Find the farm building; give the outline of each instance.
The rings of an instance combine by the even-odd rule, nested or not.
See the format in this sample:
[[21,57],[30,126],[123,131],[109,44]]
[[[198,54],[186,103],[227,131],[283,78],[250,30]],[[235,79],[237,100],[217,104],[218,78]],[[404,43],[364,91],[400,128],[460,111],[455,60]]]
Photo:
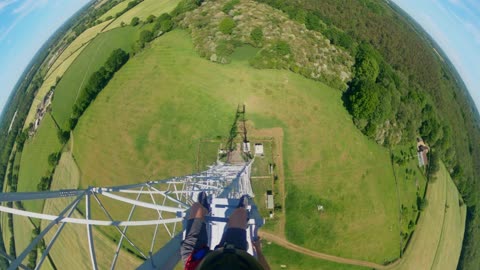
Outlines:
[[266,200],[267,209],[274,209],[274,201],[273,194],[272,190],[267,190],[267,202]]
[[255,155],[263,156],[264,154],[264,149],[263,144],[259,143],[255,143]]
[[429,148],[428,146],[424,144],[423,140],[419,138],[418,140],[417,138],[417,154],[419,162],[419,165],[420,167],[428,165],[428,161],[427,154],[429,150]]

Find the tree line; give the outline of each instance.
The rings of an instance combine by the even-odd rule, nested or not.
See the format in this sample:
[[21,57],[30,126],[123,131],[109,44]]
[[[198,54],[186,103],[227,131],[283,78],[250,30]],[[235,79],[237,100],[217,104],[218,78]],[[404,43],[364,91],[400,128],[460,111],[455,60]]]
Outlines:
[[72,115],[69,120],[69,126],[70,130],[74,129],[78,121],[78,120],[87,108],[100,92],[107,84],[116,72],[128,61],[129,57],[128,53],[121,49],[115,49],[111,54],[103,66],[93,73],[89,78],[79,97],[73,106]]

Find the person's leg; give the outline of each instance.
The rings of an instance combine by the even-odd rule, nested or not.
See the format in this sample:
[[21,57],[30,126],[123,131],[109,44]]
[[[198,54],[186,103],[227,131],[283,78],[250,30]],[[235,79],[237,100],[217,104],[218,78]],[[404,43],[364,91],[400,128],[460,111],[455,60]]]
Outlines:
[[206,228],[205,217],[208,213],[207,209],[199,203],[197,202],[192,205],[190,212],[189,218],[187,221],[186,236],[181,245],[181,256],[183,261],[186,262],[188,258],[192,253],[195,250],[199,249],[208,245],[208,237]]
[[247,195],[245,195],[240,199],[240,203],[230,216],[227,225],[227,229],[226,229],[218,246],[223,248],[226,244],[229,245],[233,245],[235,248],[247,251],[248,247],[246,232],[248,220],[248,212],[246,208],[248,205],[248,201],[249,199]]

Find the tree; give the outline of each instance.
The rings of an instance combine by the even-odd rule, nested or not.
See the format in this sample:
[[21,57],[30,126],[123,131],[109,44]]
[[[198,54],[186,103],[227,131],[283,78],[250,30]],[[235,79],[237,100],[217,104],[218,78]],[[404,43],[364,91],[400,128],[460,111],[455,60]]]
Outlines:
[[174,24],[172,20],[172,16],[167,13],[163,13],[163,14],[159,16],[156,20],[156,21],[152,30],[153,33],[157,33],[157,31],[167,32],[171,30],[173,28]]
[[[108,72],[113,73],[119,70],[121,66],[127,62],[129,58],[129,55],[124,50],[120,49],[115,49],[111,54],[107,60],[105,64],[105,67]],[[149,30],[144,30],[147,31]]]
[[148,30],[143,30],[140,34],[140,36],[138,42],[141,48],[143,48],[145,44],[153,40],[154,36],[152,32]]
[[160,29],[163,32],[168,32],[173,28],[173,24],[174,25],[172,20],[170,19],[171,20],[166,20],[162,21]]
[[256,45],[261,44],[263,40],[263,32],[261,28],[259,27],[255,27],[251,32],[250,36],[253,41]]
[[153,15],[149,15],[146,19],[146,23],[150,23],[154,22],[156,18],[155,15],[151,14]]
[[233,34],[232,33],[235,26],[236,25],[234,20],[232,18],[228,17],[226,17],[220,22],[219,26],[219,30],[223,33],[227,35]]
[[60,158],[61,152],[57,152],[59,153],[51,153],[48,157],[48,162],[51,167],[55,167],[57,165]]
[[351,93],[349,97],[350,111],[354,118],[361,119],[371,119],[380,101],[379,96],[379,92],[375,83],[370,82],[358,81],[358,80],[353,82],[352,88],[350,91]]
[[136,26],[140,23],[140,19],[137,17],[133,17],[130,24],[132,26]]
[[28,137],[28,130],[26,129],[19,133],[16,139],[17,145],[17,147],[18,151],[22,151],[23,149],[24,144]]
[[420,211],[421,211],[425,210],[428,205],[428,202],[426,198],[422,198],[419,196],[417,196],[417,206]]
[[68,131],[64,131],[60,129],[60,130],[57,131],[57,136],[61,144],[63,144],[67,143],[70,137],[70,132]]
[[360,79],[361,80],[366,80],[374,82],[377,78],[379,74],[380,69],[378,64],[374,58],[370,57],[364,57],[356,67],[356,77]]

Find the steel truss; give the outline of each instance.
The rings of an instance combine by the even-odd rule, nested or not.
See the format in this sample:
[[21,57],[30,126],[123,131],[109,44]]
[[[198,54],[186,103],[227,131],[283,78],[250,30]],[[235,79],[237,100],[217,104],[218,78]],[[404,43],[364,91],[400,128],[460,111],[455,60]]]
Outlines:
[[[250,183],[250,171],[253,160],[247,163],[234,165],[218,163],[201,173],[161,180],[149,181],[144,183],[109,187],[89,187],[83,190],[65,190],[41,192],[7,193],[0,193],[0,202],[7,202],[37,200],[53,200],[61,198],[70,198],[74,199],[61,212],[56,215],[32,212],[8,207],[0,206],[1,212],[32,218],[50,221],[21,253],[17,258],[13,258],[7,254],[0,252],[0,256],[5,257],[10,263],[9,270],[20,268],[27,269],[22,263],[32,249],[36,248],[39,243],[55,225],[59,225],[56,231],[37,262],[36,269],[40,269],[52,247],[67,224],[79,224],[84,225],[87,232],[88,244],[92,269],[98,269],[93,232],[93,226],[113,226],[121,235],[113,256],[110,269],[114,269],[121,252],[122,243],[126,240],[145,261],[138,269],[167,269],[174,266],[179,258],[178,250],[183,230],[181,223],[200,192],[204,191],[214,198],[238,199],[243,193],[254,197]],[[132,226],[152,226],[156,226],[148,252],[142,251],[127,235],[128,228]],[[107,198],[123,205],[128,204],[130,208],[128,218],[124,220],[115,220],[102,202],[102,200]],[[137,207],[151,209],[157,212],[158,217],[150,220],[131,220]],[[154,246],[157,239],[157,228],[164,228],[170,238],[169,242],[159,251],[154,252]],[[108,219],[102,220],[92,218],[91,213],[92,206],[99,207]],[[84,218],[71,218],[76,209],[84,213]],[[140,200],[142,196],[150,197],[148,202]],[[84,205],[85,209],[80,209],[79,205]],[[166,214],[170,218],[163,218]]]

